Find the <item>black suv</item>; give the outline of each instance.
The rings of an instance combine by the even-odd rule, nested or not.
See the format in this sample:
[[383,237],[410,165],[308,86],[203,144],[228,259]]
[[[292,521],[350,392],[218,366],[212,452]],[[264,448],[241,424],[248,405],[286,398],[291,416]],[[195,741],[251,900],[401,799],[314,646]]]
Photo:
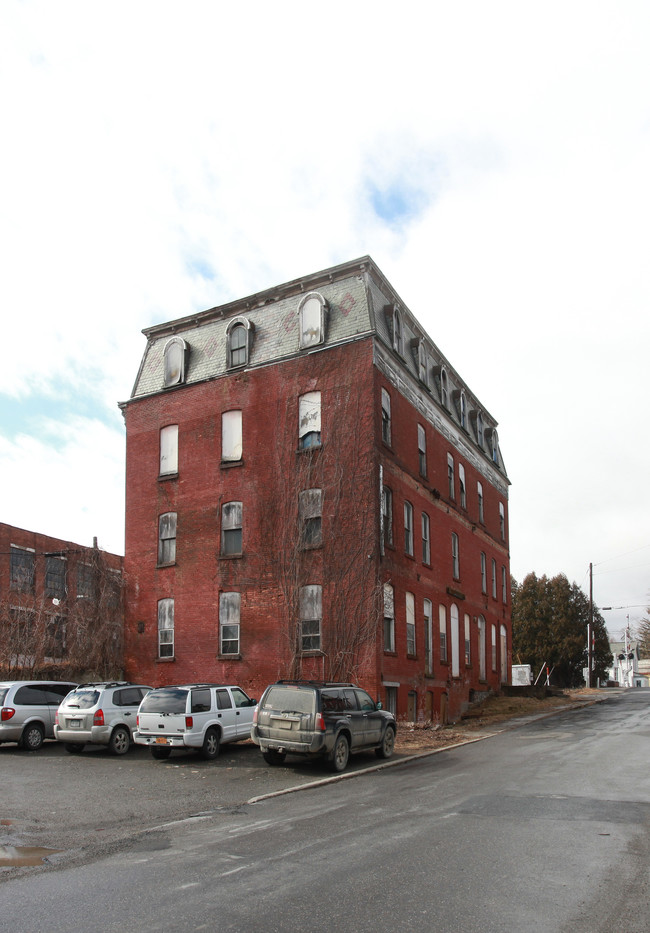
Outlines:
[[368,693],[354,684],[282,680],[268,687],[261,698],[254,716],[251,738],[259,746],[267,763],[271,765],[281,764],[288,753],[312,757],[325,757],[334,771],[341,772],[346,768],[350,752],[374,750],[379,758],[390,758],[393,752],[396,732],[395,717],[372,700]]

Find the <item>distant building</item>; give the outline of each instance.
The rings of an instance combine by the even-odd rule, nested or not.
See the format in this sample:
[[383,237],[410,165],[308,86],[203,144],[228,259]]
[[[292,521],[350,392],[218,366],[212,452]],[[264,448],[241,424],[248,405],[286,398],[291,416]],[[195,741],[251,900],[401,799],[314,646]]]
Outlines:
[[131,398],[122,404],[127,433],[125,660],[127,675],[156,684],[202,681],[238,682],[256,696],[277,677],[355,679],[398,715],[413,720],[456,718],[476,694],[496,690],[510,678],[511,640],[507,477],[494,419],[440,351],[368,256],[218,307],[146,329],[147,344]]
[[[0,523],[0,678],[20,679],[43,674],[68,678],[86,671],[96,671],[95,664],[103,664],[103,671],[119,671],[122,666],[121,652],[123,621],[121,597],[123,560],[121,556],[35,532]],[[101,645],[109,629],[111,634],[107,644]]]

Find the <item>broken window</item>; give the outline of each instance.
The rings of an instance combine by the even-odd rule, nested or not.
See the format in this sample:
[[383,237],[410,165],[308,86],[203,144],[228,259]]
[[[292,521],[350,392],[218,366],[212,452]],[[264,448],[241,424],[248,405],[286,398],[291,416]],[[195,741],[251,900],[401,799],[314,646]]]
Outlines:
[[415,656],[416,652],[415,608],[415,598],[413,593],[407,592],[406,595],[406,647],[408,656]]
[[320,650],[321,646],[322,593],[322,587],[318,585],[301,586],[299,603],[300,613],[300,628],[301,650],[304,652]]
[[61,555],[56,555],[46,554],[45,581],[45,588],[44,595],[47,597],[60,600],[64,599],[66,594],[66,565],[65,558]]
[[158,656],[161,658],[169,658],[174,656],[174,598],[165,598],[158,601],[158,633],[159,649]]
[[225,556],[238,556],[242,554],[242,529],[243,507],[241,502],[227,502],[222,507],[222,546],[221,553]]
[[307,548],[320,546],[322,542],[322,489],[310,489],[299,492],[299,515],[302,545]]
[[300,348],[304,349],[321,344],[324,339],[326,316],[326,301],[319,293],[310,293],[302,299],[299,306],[300,328]]
[[391,399],[389,394],[386,390],[382,388],[381,395],[382,413],[382,439],[387,445],[391,445]]
[[466,487],[465,470],[463,464],[459,464],[458,470],[459,478],[459,483],[460,505],[462,508],[466,508]]
[[405,500],[404,507],[404,530],[405,552],[407,555],[414,556],[413,526],[413,507],[411,503]]
[[34,593],[34,581],[35,553],[33,549],[24,548],[12,545],[10,548],[10,583],[11,589],[27,593]]
[[421,516],[422,549],[422,562],[425,564],[430,564],[431,555],[430,552],[430,520],[428,514],[423,512]]
[[419,471],[421,476],[426,477],[427,473],[426,437],[425,428],[419,423],[417,427],[418,431],[418,447]]
[[431,676],[433,673],[433,649],[432,626],[432,605],[431,600],[425,598],[423,602],[424,627],[425,675]]
[[188,346],[182,338],[178,337],[172,337],[166,344],[164,350],[164,386],[168,387],[181,384],[185,381],[185,372],[188,353]]
[[238,655],[240,651],[240,618],[241,594],[233,592],[224,592],[220,594],[219,609],[220,631],[220,654],[225,655]]
[[299,449],[306,449],[321,446],[321,395],[320,391],[305,393],[299,399]]
[[177,515],[175,512],[163,513],[159,518],[158,553],[158,565],[174,563],[176,558],[176,535]]
[[384,587],[384,652],[395,652],[394,597],[394,592],[391,584],[385,582]]
[[242,410],[233,410],[222,413],[222,462],[228,462],[241,461],[243,452]]
[[393,501],[392,490],[385,485],[382,490],[382,508],[383,530],[383,536],[384,544],[392,547],[394,542],[393,537]]

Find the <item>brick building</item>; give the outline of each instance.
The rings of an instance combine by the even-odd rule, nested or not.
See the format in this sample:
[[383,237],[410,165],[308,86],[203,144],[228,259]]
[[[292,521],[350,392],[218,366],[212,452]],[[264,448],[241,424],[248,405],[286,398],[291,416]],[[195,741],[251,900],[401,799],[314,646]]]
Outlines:
[[494,420],[433,343],[370,258],[365,257],[228,304],[145,330],[147,344],[131,398],[122,404],[127,433],[125,666],[128,676],[157,684],[202,680],[236,682],[257,696],[268,683],[282,676],[357,680],[399,715],[411,719],[456,718],[472,697],[508,681],[511,639],[508,534],[508,483]]
[[[0,523],[0,677],[20,679],[44,674],[66,678],[81,676],[84,672],[97,673],[120,672],[122,665],[121,648],[123,624],[121,593],[123,557],[100,550],[97,546],[87,547],[58,538]],[[92,667],[96,662],[107,665],[101,672]]]

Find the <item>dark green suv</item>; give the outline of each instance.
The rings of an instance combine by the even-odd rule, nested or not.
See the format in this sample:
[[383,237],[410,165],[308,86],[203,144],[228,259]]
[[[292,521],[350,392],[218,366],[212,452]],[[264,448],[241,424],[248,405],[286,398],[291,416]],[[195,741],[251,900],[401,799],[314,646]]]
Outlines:
[[256,710],[250,737],[260,748],[267,763],[274,765],[283,763],[287,754],[325,758],[335,772],[341,772],[346,768],[350,753],[374,749],[378,757],[388,759],[393,753],[396,731],[395,717],[374,701],[367,692],[354,684],[302,681],[280,681],[266,688]]

